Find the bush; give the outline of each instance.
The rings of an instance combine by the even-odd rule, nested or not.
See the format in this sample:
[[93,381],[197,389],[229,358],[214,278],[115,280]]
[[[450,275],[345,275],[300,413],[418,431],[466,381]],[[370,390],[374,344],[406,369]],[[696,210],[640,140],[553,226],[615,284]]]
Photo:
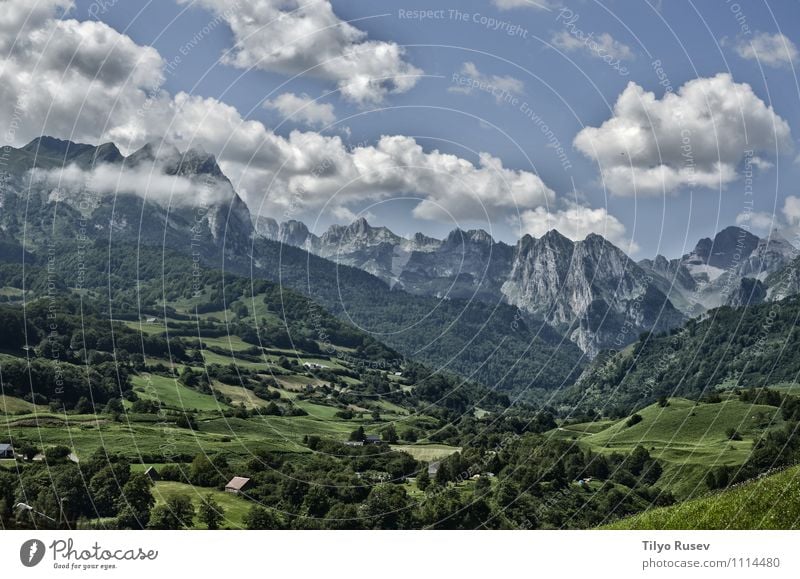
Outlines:
[[642,416],[637,413],[632,415],[631,415],[626,422],[626,427],[631,427],[639,423],[643,420]]

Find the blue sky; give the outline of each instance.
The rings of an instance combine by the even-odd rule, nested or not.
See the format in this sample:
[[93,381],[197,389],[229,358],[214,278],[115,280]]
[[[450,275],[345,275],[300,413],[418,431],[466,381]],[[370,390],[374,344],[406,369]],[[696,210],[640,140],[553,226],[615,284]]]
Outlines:
[[[520,0],[461,1],[457,13],[448,4],[436,1],[380,2],[331,2],[334,15],[364,33],[354,43],[378,41],[402,50],[392,65],[412,67],[419,75],[411,85],[364,99],[343,92],[335,69],[320,75],[292,69],[293,63],[262,66],[254,56],[260,47],[253,44],[237,63],[221,57],[243,40],[241,29],[217,0],[190,2],[128,0],[121,2],[78,0],[65,17],[84,21],[98,19],[142,47],[153,46],[167,65],[159,89],[172,96],[182,92],[232,105],[244,119],[260,121],[269,131],[288,140],[293,130],[340,138],[345,146],[374,145],[383,136],[409,136],[427,152],[438,150],[480,165],[479,153],[487,153],[506,169],[535,174],[553,195],[521,195],[516,208],[492,197],[495,209],[459,213],[458,192],[434,200],[446,209],[438,218],[433,211],[413,211],[431,191],[402,190],[417,179],[401,179],[395,190],[376,195],[354,191],[333,216],[331,203],[318,203],[294,214],[262,206],[267,215],[298,217],[320,229],[362,213],[404,235],[419,230],[441,237],[455,226],[488,228],[496,238],[513,243],[521,230],[539,235],[545,228],[591,215],[589,222],[575,227],[575,238],[596,229],[639,258],[661,253],[674,257],[691,249],[697,240],[739,220],[761,235],[769,229],[768,216],[785,232],[793,232],[800,217],[784,199],[794,197],[799,174],[796,145],[800,129],[799,91],[795,68],[799,63],[793,45],[800,44],[800,4],[793,0],[766,2],[638,2],[573,0],[536,8]],[[689,176],[631,192],[625,166],[629,154],[637,182],[656,162],[642,152],[618,150],[618,132],[587,134],[582,149],[574,139],[588,127],[598,128],[615,115],[613,106],[630,82],[641,88],[634,96],[655,92],[656,106],[666,93],[698,78],[697,91],[713,95],[705,104],[713,109],[716,96],[753,90],[740,100],[743,108],[759,100],[787,125],[781,128],[766,113],[738,119],[735,113],[711,120],[722,163],[716,184],[712,170],[702,123],[691,122],[691,163],[685,163],[678,149],[663,169],[680,171],[696,161],[699,183]],[[280,95],[308,96],[322,106],[315,121],[286,118]],[[653,129],[651,146],[670,158],[669,148],[680,147],[680,130],[668,122]],[[258,179],[241,177],[248,203],[254,210]],[[310,15],[327,3],[264,2],[298,8]],[[747,195],[744,172],[753,167],[752,195]],[[616,181],[600,169],[616,163]],[[710,84],[719,73],[730,73],[731,79]],[[300,54],[294,60],[306,62],[314,56]],[[589,154],[598,144],[609,151]],[[750,198],[754,217],[746,220]],[[321,42],[309,50],[327,50]],[[664,106],[664,118],[675,112]],[[447,176],[434,187],[454,179]],[[559,156],[553,144],[564,147]],[[510,190],[499,194],[519,197]]]

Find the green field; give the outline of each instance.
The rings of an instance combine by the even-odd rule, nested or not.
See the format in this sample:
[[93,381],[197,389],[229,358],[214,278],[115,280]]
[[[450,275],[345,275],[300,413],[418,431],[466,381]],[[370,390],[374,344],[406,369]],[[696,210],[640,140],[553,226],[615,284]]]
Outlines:
[[611,529],[645,529],[649,530],[674,529],[729,529],[748,530],[771,529],[800,529],[800,467],[794,467],[781,472],[704,497],[693,499],[677,505],[655,509],[616,522],[605,527]]
[[461,451],[461,447],[455,447],[442,444],[429,444],[407,445],[399,444],[401,445],[391,445],[391,449],[408,453],[417,460],[425,462],[429,462],[443,459],[450,455]]
[[[222,491],[202,488],[183,483],[167,481],[158,481],[155,485],[153,492],[157,504],[162,503],[173,496],[182,495],[190,498],[195,507],[195,512],[210,494],[223,510],[223,520],[219,528],[244,529],[244,519],[253,503],[247,499],[238,495]],[[206,529],[205,525],[199,522],[196,515],[194,529]]]
[[205,337],[202,338],[202,342],[208,347],[215,347],[230,351],[239,351],[248,350],[255,347],[254,345],[243,341],[240,337],[233,335],[227,335],[220,337],[213,338]]
[[[612,452],[629,453],[640,444],[655,458],[663,462],[664,472],[659,484],[681,497],[688,497],[704,490],[703,479],[710,468],[723,465],[739,465],[745,462],[751,451],[755,437],[766,429],[783,425],[779,409],[771,406],[754,405],[730,398],[718,403],[697,403],[683,398],[671,398],[665,408],[655,403],[639,411],[642,421],[631,426],[627,424],[628,419],[569,425],[550,432],[556,438],[573,438],[581,445],[594,451],[608,454]],[[731,440],[728,435],[729,429],[735,429],[743,440]]]
[[203,411],[217,411],[228,406],[217,401],[212,395],[200,393],[182,384],[176,379],[145,373],[145,374],[133,376],[132,381],[134,389],[141,398],[160,401],[163,407],[179,409],[193,409]]
[[228,385],[215,381],[213,385],[213,389],[229,397],[233,405],[243,404],[247,409],[256,408],[261,408],[267,406],[268,402],[256,396],[249,390],[241,386]]
[[35,405],[20,398],[13,397],[0,394],[0,414],[32,413],[42,411],[47,411],[48,407],[40,405]]
[[204,349],[203,354],[202,354],[206,364],[217,364],[225,366],[232,364],[244,368],[260,370],[265,370],[268,368],[268,364],[264,362],[254,362],[235,357],[234,353],[227,355],[222,355]]
[[[191,456],[201,453],[223,452],[244,456],[259,450],[301,450],[297,444],[275,436],[268,428],[254,428],[241,440],[237,440],[236,428],[211,427],[208,432],[203,432],[204,423],[200,422],[200,433],[165,423],[155,423],[121,422],[82,423],[75,421],[76,416],[71,416],[69,427],[65,423],[32,424],[23,426],[13,425],[2,429],[13,437],[34,441],[43,447],[65,445],[71,448],[79,458],[88,456],[100,448],[112,450],[133,459],[139,459],[142,455],[167,460],[174,455],[186,455]],[[291,438],[299,440],[303,437],[298,435]]]

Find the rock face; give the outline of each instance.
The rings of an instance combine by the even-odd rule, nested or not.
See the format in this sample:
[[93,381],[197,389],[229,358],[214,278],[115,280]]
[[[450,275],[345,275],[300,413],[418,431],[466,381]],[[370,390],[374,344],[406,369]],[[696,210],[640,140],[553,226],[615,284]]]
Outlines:
[[502,290],[508,302],[524,310],[541,316],[591,355],[597,354],[601,349],[622,347],[635,340],[642,331],[662,331],[682,323],[683,317],[659,289],[653,285],[647,273],[618,248],[599,235],[591,234],[583,241],[573,242],[555,231],[551,231],[538,240],[527,235],[519,241],[512,271]]
[[390,285],[416,294],[436,297],[477,299],[491,303],[508,303],[547,322],[564,333],[588,354],[593,355],[603,348],[625,346],[643,331],[667,329],[681,322],[683,317],[669,302],[650,276],[620,250],[600,236],[592,235],[582,242],[574,242],[553,230],[538,240],[526,235],[515,247],[496,241],[483,230],[454,230],[442,241],[418,234],[407,240],[382,227],[372,227],[363,218],[348,226],[334,225],[319,237],[306,232],[290,238],[282,234],[283,224],[265,224],[258,231],[266,237],[302,247],[320,256],[370,272]]
[[669,261],[658,255],[655,260],[643,260],[638,264],[656,279],[656,283],[678,309],[690,316],[700,315],[710,309],[724,305],[742,305],[767,297],[760,294],[766,289],[744,280],[757,280],[763,282],[771,275],[785,267],[797,253],[797,249],[775,232],[767,238],[760,238],[741,228],[732,226],[720,231],[713,239],[705,238],[700,240],[693,251],[680,258]]

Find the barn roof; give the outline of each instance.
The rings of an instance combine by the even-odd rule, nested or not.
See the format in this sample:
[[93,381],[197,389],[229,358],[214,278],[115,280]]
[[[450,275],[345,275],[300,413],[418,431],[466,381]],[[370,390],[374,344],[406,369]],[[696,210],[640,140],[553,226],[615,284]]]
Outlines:
[[226,489],[242,490],[250,481],[250,479],[245,477],[237,477],[232,478],[226,485]]

